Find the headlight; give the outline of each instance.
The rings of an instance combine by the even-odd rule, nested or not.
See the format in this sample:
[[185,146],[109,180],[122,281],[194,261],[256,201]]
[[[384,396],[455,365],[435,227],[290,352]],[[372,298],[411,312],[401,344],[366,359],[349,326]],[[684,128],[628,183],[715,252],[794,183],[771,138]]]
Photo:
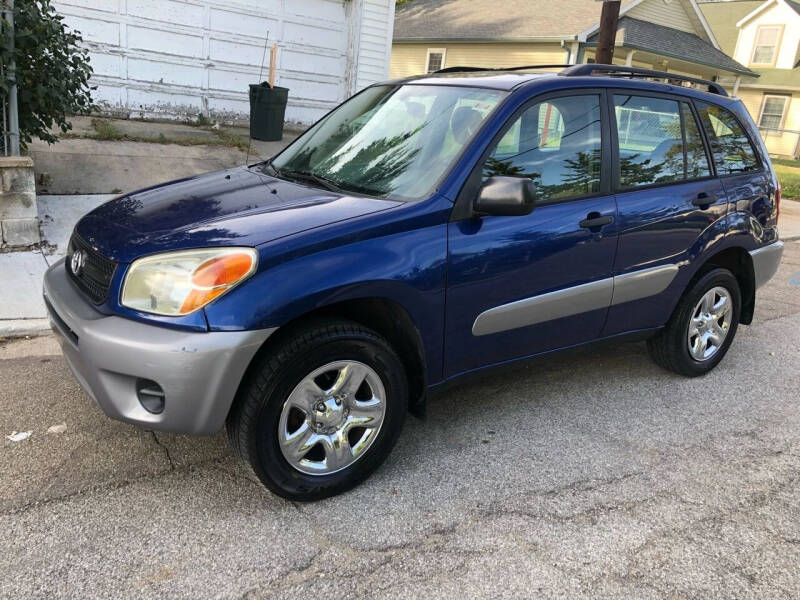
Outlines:
[[146,257],[133,261],[124,280],[121,303],[125,306],[139,311],[170,316],[176,316],[188,314],[204,306],[250,276],[255,270],[257,262],[257,253],[253,248],[214,248],[171,252]]

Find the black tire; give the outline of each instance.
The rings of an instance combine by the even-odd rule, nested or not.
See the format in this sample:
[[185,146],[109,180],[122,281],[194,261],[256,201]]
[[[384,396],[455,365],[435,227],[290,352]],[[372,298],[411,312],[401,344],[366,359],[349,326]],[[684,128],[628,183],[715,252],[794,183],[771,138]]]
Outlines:
[[[653,361],[664,369],[689,377],[700,376],[712,370],[725,356],[735,336],[739,321],[741,306],[741,293],[737,279],[728,269],[714,268],[698,278],[682,297],[665,328],[647,342],[648,351]],[[704,294],[717,286],[725,288],[729,292],[732,302],[732,311],[727,335],[722,344],[710,358],[700,361],[693,358],[689,350],[687,336],[694,309]]]
[[[271,491],[285,498],[300,501],[313,501],[341,493],[358,485],[382,464],[396,442],[404,424],[408,405],[408,385],[402,362],[387,341],[373,330],[351,321],[338,319],[316,321],[297,329],[254,364],[239,391],[226,423],[230,443],[235,451]],[[386,394],[386,410],[382,424],[374,440],[362,456],[343,470],[323,475],[309,475],[294,468],[283,455],[278,440],[279,421],[284,402],[300,381],[319,367],[341,360],[355,360],[371,367],[380,378]]]

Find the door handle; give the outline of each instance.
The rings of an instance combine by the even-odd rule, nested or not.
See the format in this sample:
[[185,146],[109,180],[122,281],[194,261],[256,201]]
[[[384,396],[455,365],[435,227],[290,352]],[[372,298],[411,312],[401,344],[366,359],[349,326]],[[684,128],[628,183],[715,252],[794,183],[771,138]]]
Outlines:
[[612,216],[603,216],[596,212],[592,212],[587,215],[587,218],[579,222],[579,226],[582,228],[593,229],[598,228],[613,223],[614,219]]
[[701,208],[704,209],[714,203],[717,199],[714,194],[709,194],[705,192],[700,192],[695,199],[692,200],[692,204]]

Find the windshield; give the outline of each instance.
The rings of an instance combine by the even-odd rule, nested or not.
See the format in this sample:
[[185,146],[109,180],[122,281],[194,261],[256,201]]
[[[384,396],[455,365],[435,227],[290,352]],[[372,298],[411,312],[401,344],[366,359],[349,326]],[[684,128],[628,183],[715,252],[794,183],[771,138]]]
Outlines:
[[452,86],[403,85],[372,87],[352,98],[315,125],[269,164],[277,176],[309,182],[333,189],[409,200],[422,198],[430,193],[451,164],[475,134],[486,118],[506,94],[502,91]]

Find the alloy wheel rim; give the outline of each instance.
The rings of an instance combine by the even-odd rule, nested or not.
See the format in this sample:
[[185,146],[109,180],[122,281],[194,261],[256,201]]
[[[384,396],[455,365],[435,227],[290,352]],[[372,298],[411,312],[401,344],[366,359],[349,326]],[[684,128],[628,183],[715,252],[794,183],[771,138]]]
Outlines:
[[309,475],[329,475],[349,467],[366,453],[377,437],[385,417],[386,397],[384,386],[378,374],[369,366],[357,361],[344,360],[329,363],[316,369],[303,378],[290,394],[283,405],[278,426],[278,437],[280,449],[285,459],[294,469]]
[[707,361],[716,355],[724,343],[730,328],[730,317],[732,310],[732,301],[730,293],[726,288],[718,286],[709,290],[703,295],[694,308],[688,327],[687,336],[688,350],[691,357],[698,362]]

